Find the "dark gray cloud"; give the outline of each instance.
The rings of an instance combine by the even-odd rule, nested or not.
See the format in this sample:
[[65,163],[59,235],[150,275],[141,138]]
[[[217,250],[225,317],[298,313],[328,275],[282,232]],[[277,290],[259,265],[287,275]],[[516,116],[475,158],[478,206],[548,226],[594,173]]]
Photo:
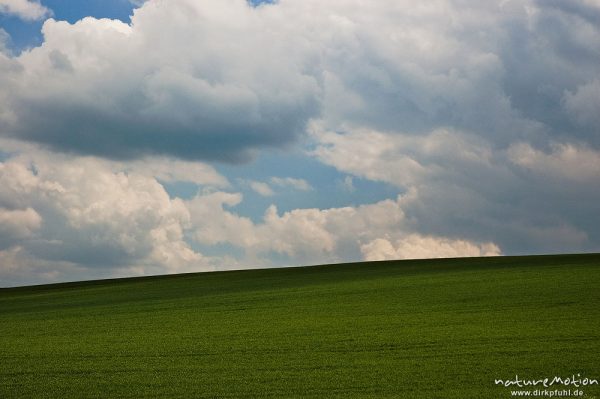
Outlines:
[[600,10],[597,6],[597,4],[592,1],[587,2],[583,1],[571,1],[567,2],[558,0],[537,0],[535,4],[544,9],[551,9],[553,8],[559,11],[576,17],[596,26],[600,26]]
[[[578,87],[591,83],[597,78],[600,72],[600,26],[557,7],[557,2],[538,2],[540,7],[527,25],[511,26],[512,30],[507,31],[511,37],[502,49],[501,57],[506,68],[506,74],[503,80],[503,87],[513,106],[523,117],[542,124],[545,132],[560,140],[583,140],[597,148],[600,147],[600,139],[593,129],[574,123],[573,110],[565,107],[565,96],[570,92],[575,92]],[[598,13],[598,7],[587,6],[580,2],[563,2],[567,8],[590,9]]]
[[526,140],[541,145],[549,140],[582,140],[598,148],[600,144],[597,128],[574,123],[573,111],[565,106],[565,96],[598,78],[600,61],[600,25],[575,13],[574,9],[593,16],[600,11],[597,5],[587,5],[582,2],[567,2],[572,5],[560,8],[553,2],[503,2],[499,4],[476,4],[447,2],[445,7],[432,7],[422,14],[417,11],[390,12],[375,31],[356,28],[353,38],[357,43],[351,52],[338,52],[329,61],[330,70],[337,74],[329,80],[332,88],[326,101],[330,108],[324,115],[331,118],[331,128],[341,122],[385,131],[422,134],[440,127],[451,127],[483,136],[500,147],[506,147],[516,140]]
[[315,109],[310,105],[287,110],[271,111],[274,115],[260,115],[254,120],[246,115],[251,112],[243,109],[240,113],[230,109],[230,116],[222,109],[214,113],[206,112],[202,104],[194,104],[182,99],[180,108],[188,108],[189,116],[181,120],[172,115],[143,114],[139,111],[127,113],[112,110],[98,109],[95,105],[75,104],[59,99],[51,102],[46,99],[42,101],[21,101],[16,104],[16,116],[20,122],[15,126],[7,129],[12,137],[38,142],[46,145],[54,150],[93,155],[123,160],[156,154],[175,156],[184,159],[198,159],[216,161],[241,162],[250,160],[253,150],[268,147],[282,147],[294,141],[304,130],[307,117]]

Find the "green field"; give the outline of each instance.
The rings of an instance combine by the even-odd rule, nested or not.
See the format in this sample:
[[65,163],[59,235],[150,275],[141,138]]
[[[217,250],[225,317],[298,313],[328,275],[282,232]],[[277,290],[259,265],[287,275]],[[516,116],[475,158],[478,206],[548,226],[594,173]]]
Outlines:
[[[362,263],[312,267],[191,274],[0,289],[0,398],[127,398],[160,397],[171,398],[264,397],[509,398],[511,389],[494,385],[494,379],[567,377],[573,374],[600,380],[600,255],[480,258]],[[587,398],[600,398],[599,385],[580,387]]]

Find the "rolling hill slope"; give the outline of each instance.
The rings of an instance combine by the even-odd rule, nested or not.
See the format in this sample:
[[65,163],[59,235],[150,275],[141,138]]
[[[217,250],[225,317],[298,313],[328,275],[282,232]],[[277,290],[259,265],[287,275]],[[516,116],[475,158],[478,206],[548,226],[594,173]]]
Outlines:
[[[570,377],[574,374],[600,380],[600,254],[378,262],[296,268],[205,273],[73,283],[5,289],[0,290],[0,398],[126,398],[303,397],[510,398],[512,389],[494,384],[495,379]],[[599,385],[579,387],[588,398],[600,397]]]

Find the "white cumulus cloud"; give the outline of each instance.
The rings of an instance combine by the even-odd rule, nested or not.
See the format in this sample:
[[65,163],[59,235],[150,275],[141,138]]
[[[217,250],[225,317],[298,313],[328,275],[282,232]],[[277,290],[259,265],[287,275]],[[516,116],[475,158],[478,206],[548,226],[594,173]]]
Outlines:
[[[396,252],[397,258],[418,257],[476,256],[474,248],[480,250],[480,254],[500,254],[500,249],[493,243],[478,244],[467,240],[457,240],[443,237],[433,238],[424,237],[421,243],[415,241],[415,234],[410,222],[405,219],[403,208],[407,201],[415,200],[411,195],[400,197],[396,200],[387,200],[355,207],[348,207],[325,209],[297,209],[280,214],[275,206],[269,206],[260,223],[255,223],[248,218],[240,216],[228,208],[238,205],[242,200],[242,195],[234,193],[214,192],[199,195],[187,203],[193,226],[193,239],[205,245],[225,243],[244,249],[250,258],[276,253],[287,256],[291,264],[346,261],[362,257],[369,260],[373,259],[374,245],[389,237],[409,237],[406,246]],[[418,251],[420,243],[422,251]]]
[[20,18],[27,21],[31,21],[43,19],[51,15],[51,11],[46,7],[42,5],[39,1],[23,0],[0,0],[0,13],[4,13],[18,16]]
[[[79,269],[79,277],[85,269],[90,276],[104,276],[209,270],[213,270],[218,260],[203,256],[185,241],[185,231],[190,228],[190,214],[183,200],[170,197],[161,184],[148,171],[136,173],[137,165],[129,170],[120,169],[123,165],[89,157],[57,157],[41,152],[14,156],[0,163],[0,251],[14,263],[0,265],[0,276],[15,275],[15,265],[35,264],[47,270],[39,276],[54,276],[58,279],[72,279],[64,270]],[[215,176],[209,168],[206,179],[213,183]]]
[[[209,159],[235,162],[249,159],[257,148],[286,146],[302,133],[306,122],[317,110],[319,88],[316,76],[307,73],[308,63],[302,37],[281,31],[282,21],[267,10],[253,8],[242,0],[212,1],[177,0],[173,2],[149,1],[135,11],[130,24],[116,20],[85,18],[73,24],[52,19],[45,21],[42,30],[44,41],[41,46],[24,52],[10,61],[16,68],[0,80],[0,98],[5,97],[2,106],[11,114],[0,120],[0,131],[3,135],[43,143],[52,148],[119,159],[130,159],[155,154],[170,155],[185,159]],[[263,29],[272,23],[277,29]]]
[[411,234],[392,242],[383,238],[376,239],[361,246],[361,250],[365,260],[419,259],[430,258],[475,257],[484,256],[497,256],[501,254],[500,249],[495,244],[491,243],[476,244],[468,241],[426,236],[422,236],[417,234]]

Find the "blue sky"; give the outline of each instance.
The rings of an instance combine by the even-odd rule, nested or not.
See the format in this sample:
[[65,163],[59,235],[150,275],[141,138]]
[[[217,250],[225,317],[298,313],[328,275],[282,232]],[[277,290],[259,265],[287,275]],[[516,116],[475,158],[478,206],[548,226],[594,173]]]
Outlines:
[[594,1],[506,1],[499,4],[443,0],[425,2],[385,1],[366,4],[357,0],[250,2],[242,0],[56,1],[0,0],[0,286],[122,276],[387,259],[599,251],[600,247],[600,118],[600,27],[600,6]]

